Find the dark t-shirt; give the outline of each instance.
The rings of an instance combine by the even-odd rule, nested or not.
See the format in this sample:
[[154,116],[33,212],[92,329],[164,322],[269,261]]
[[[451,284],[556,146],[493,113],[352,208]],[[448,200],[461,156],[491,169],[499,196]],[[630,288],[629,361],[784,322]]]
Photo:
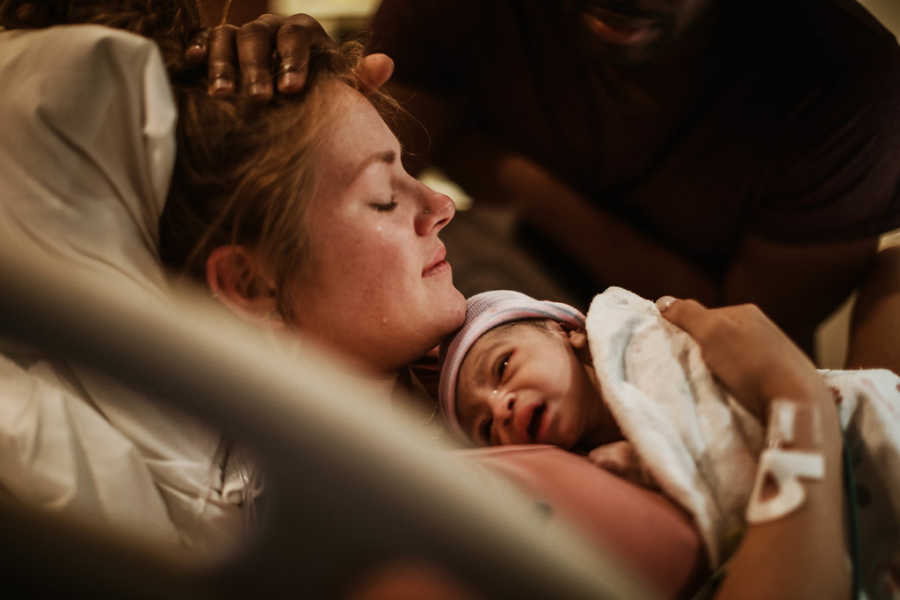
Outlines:
[[490,135],[512,150],[530,157],[585,196],[715,273],[722,273],[744,232],[776,241],[803,243],[846,241],[871,236],[900,226],[900,50],[894,37],[858,5],[841,0],[777,1],[746,3],[722,2],[724,12],[710,42],[690,68],[675,73],[679,85],[670,86],[663,98],[630,85],[648,73],[613,70],[581,53],[554,3],[532,0],[486,2],[467,0],[384,0],[373,22],[372,49],[389,53],[397,62],[394,80],[427,89],[465,104],[465,118],[458,131],[477,130]]

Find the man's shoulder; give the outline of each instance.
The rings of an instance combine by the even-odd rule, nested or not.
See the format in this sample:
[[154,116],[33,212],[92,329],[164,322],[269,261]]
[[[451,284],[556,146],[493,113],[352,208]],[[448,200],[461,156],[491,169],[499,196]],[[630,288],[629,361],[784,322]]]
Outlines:
[[895,70],[900,69],[900,48],[894,35],[860,4],[852,0],[818,0],[814,2],[798,2],[794,8],[798,27],[787,26],[782,36],[789,48],[792,40],[802,40],[804,48],[796,48],[798,56],[808,60],[813,60],[823,68],[834,68],[844,71],[852,69],[867,72],[889,69]]
[[877,43],[892,45],[897,48],[896,37],[875,16],[856,0],[819,0],[810,4],[818,10],[812,14],[818,14],[824,16],[826,20],[832,22],[839,27],[854,29],[858,28],[869,33],[872,39]]
[[[895,37],[862,6],[852,0],[817,0],[788,3],[774,18],[774,23],[761,25],[758,46],[745,54],[747,70],[743,80],[753,105],[782,126],[789,124],[784,120],[802,117],[801,121],[839,126],[856,120],[862,110],[867,111],[876,124],[889,114],[897,115],[900,110],[900,48]],[[744,45],[753,40],[743,40]]]
[[730,30],[724,39],[742,49],[741,54],[751,61],[757,62],[761,68],[774,68],[776,72],[795,68],[801,64],[807,64],[815,71],[824,71],[834,68],[841,69],[852,66],[868,69],[889,66],[895,67],[900,59],[900,48],[894,35],[860,4],[854,0],[799,0],[787,3],[770,0],[759,5],[752,17],[735,10],[726,13],[727,29],[741,28],[740,32]]

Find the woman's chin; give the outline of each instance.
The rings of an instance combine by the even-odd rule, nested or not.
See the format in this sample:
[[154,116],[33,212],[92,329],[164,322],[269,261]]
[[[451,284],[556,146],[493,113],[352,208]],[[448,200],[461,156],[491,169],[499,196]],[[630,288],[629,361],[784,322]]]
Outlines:
[[461,327],[465,319],[466,313],[466,297],[449,282],[446,287],[442,289],[432,303],[430,311],[433,317],[436,335],[441,339]]
[[453,300],[451,311],[452,330],[458,329],[463,323],[465,319],[467,305],[465,296],[456,288],[452,287],[451,295]]

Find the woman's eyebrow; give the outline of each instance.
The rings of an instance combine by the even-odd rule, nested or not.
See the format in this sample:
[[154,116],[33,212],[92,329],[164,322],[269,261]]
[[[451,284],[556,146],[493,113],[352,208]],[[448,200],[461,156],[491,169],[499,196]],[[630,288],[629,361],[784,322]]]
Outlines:
[[390,165],[396,161],[397,157],[397,153],[393,150],[387,150],[385,151],[377,152],[364,159],[357,167],[350,181],[354,181],[369,166],[374,163],[381,162]]

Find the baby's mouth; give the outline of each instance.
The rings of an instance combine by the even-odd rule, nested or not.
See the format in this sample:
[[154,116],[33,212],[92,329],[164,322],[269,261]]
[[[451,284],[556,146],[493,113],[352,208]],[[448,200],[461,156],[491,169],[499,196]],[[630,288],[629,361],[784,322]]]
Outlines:
[[542,403],[534,409],[531,416],[527,429],[527,433],[529,440],[533,443],[537,441],[536,438],[539,432],[543,416],[546,410],[546,405]]

